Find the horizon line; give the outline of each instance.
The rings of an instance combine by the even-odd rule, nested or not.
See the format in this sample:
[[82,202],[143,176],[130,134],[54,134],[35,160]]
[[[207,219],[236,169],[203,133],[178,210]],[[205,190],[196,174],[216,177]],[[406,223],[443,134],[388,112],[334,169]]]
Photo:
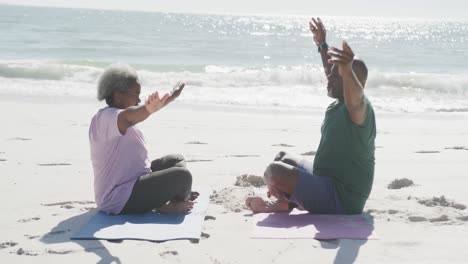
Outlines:
[[[127,12],[150,13],[175,14],[209,15],[230,16],[252,16],[275,17],[304,17],[309,18],[313,17],[303,14],[296,14],[290,13],[286,14],[276,13],[265,13],[231,12],[208,12],[186,11],[175,11],[153,10],[135,9],[113,8],[109,7],[104,8],[88,7],[61,6],[43,5],[39,5],[0,3],[0,6],[22,7],[37,8],[71,9],[80,10],[107,11],[120,11]],[[467,22],[468,18],[464,17],[439,18],[419,17],[406,17],[384,16],[354,16],[332,15],[321,14],[313,16],[314,17],[350,18],[363,18],[389,20],[395,20],[399,19],[406,20],[414,20],[451,21],[460,21]]]

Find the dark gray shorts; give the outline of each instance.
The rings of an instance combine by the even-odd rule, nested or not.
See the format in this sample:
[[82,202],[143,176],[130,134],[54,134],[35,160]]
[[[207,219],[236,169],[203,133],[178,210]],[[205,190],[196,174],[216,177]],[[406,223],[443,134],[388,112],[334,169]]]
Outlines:
[[292,194],[289,201],[294,203],[313,214],[346,214],[337,195],[331,178],[322,176],[313,175],[313,163],[307,160],[302,160],[299,164],[299,173],[296,185],[295,193]]
[[191,192],[192,180],[192,175],[185,166],[185,160],[181,155],[173,154],[152,161],[151,166],[152,173],[141,176],[135,184],[129,199],[120,214],[131,214],[144,213],[161,207],[169,201],[182,201],[187,200]]

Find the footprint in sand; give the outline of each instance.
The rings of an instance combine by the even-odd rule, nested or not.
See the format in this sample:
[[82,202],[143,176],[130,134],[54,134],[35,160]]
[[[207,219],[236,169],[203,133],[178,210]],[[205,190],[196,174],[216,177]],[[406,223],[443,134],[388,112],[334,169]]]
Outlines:
[[34,239],[41,237],[37,235],[24,235],[25,237],[31,240]]
[[177,256],[179,254],[178,251],[172,250],[168,250],[170,251],[165,251],[160,253],[159,255],[163,257],[168,255]]
[[207,145],[208,143],[201,142],[197,141],[190,141],[192,142],[187,142],[184,144],[191,145]]
[[429,150],[420,150],[422,151],[417,151],[414,153],[423,154],[431,154],[440,153],[440,151],[436,151],[435,149],[435,151]]
[[16,251],[10,252],[12,254],[28,256],[35,256],[39,255],[39,254],[29,250],[25,250],[22,248],[20,248]]
[[35,217],[31,218],[18,220],[18,222],[22,223],[26,223],[28,222],[40,220],[40,217]]
[[216,217],[210,215],[206,215],[204,219],[205,221],[210,220],[216,220]]
[[399,189],[411,186],[415,185],[413,184],[415,183],[411,180],[406,178],[401,178],[403,179],[396,179],[389,184],[388,184],[387,188],[390,189]]
[[14,138],[10,138],[9,140],[16,141],[28,141],[33,139],[29,138],[15,137]]
[[210,162],[214,160],[211,159],[188,159],[190,160],[186,160],[186,162]]
[[[366,211],[369,216],[373,217],[384,218],[388,220],[386,221],[389,221],[397,219],[406,218],[407,212],[402,211],[393,209],[383,210],[373,209],[369,209]],[[410,216],[409,218],[414,221],[418,221],[419,219]],[[425,221],[427,220],[422,220]]]
[[201,235],[201,236],[203,239],[207,239],[211,236],[207,233],[202,232]]
[[75,207],[71,205],[64,205],[59,207],[66,209],[71,209]]
[[424,217],[418,216],[409,216],[408,219],[412,222],[423,222],[428,220]]
[[0,163],[1,162],[7,161],[7,159],[0,159]]
[[284,144],[286,143],[282,143],[278,144],[274,144],[271,146],[280,147],[294,147],[294,145]]
[[461,221],[463,221],[467,222],[468,220],[468,215],[466,216],[462,216],[455,218]]
[[309,151],[304,153],[303,153],[300,155],[307,156],[312,156],[316,155],[316,151]]
[[41,163],[36,165],[41,166],[69,166],[73,164],[68,163]]
[[239,154],[236,154],[232,155],[227,155],[224,157],[233,157],[237,158],[252,157],[260,157],[260,155],[245,155]]
[[6,241],[8,242],[4,242],[0,243],[0,249],[8,248],[9,247],[13,247],[17,245],[18,243],[11,241]]
[[380,210],[374,209],[367,209],[366,212],[370,214],[376,213],[380,213],[385,212]]
[[78,206],[78,207],[85,206],[84,209],[87,210],[94,209],[94,207],[88,207],[85,205],[95,204],[95,202],[91,201],[65,201],[67,202],[62,202],[46,204],[41,204],[44,206],[60,206],[60,208],[68,209],[72,209]]
[[464,146],[455,146],[453,147],[445,147],[445,149],[458,150],[468,150],[468,148]]
[[429,219],[430,222],[442,222],[449,221],[449,217],[446,215],[441,215],[441,216],[434,218]]
[[63,255],[71,253],[73,253],[73,250],[58,250],[46,249],[46,253],[56,255]]
[[466,209],[466,206],[462,204],[457,203],[453,201],[446,199],[444,195],[440,196],[442,197],[435,197],[428,199],[417,199],[419,203],[428,207],[440,206],[443,207],[451,207],[459,210],[463,210]]

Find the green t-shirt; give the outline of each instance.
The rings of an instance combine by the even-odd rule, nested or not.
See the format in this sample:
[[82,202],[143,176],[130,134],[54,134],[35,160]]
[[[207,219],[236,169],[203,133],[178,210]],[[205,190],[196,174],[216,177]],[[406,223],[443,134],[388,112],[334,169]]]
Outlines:
[[364,123],[361,125],[354,124],[349,115],[348,111],[344,102],[337,101],[331,104],[327,109],[321,130],[322,135],[320,143],[315,156],[313,172],[315,175],[328,177],[332,178],[338,196],[346,212],[350,214],[357,214],[361,213],[368,197],[371,191],[373,181],[375,161],[375,147],[376,127],[374,111],[370,102],[366,99],[366,117]]

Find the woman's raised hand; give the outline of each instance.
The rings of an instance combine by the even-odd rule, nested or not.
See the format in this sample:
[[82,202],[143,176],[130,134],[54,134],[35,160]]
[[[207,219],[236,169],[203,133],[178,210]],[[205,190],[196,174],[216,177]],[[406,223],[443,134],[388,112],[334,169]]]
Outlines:
[[157,92],[155,92],[148,96],[148,97],[145,102],[145,107],[148,112],[152,114],[153,113],[159,110],[163,107],[164,107],[169,97],[169,94],[166,93],[162,98],[159,97],[159,93]]

